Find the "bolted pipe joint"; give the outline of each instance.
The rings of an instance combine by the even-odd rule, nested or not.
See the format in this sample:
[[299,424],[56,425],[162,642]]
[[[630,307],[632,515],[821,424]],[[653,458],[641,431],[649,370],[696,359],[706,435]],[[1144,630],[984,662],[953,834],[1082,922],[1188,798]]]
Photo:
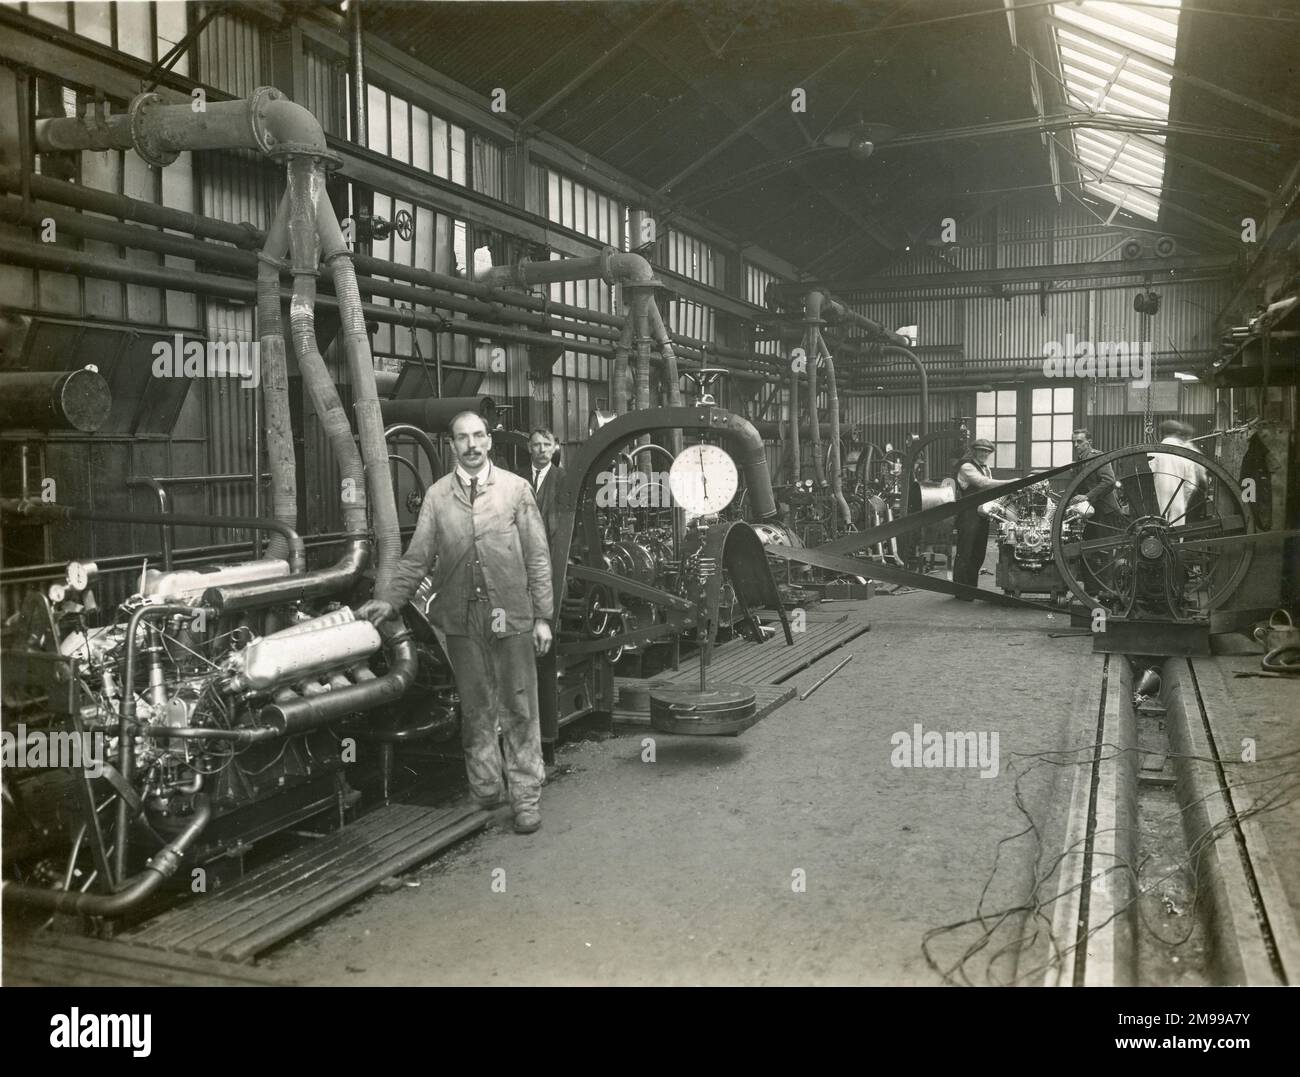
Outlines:
[[158,93],[142,93],[133,99],[127,112],[101,120],[94,116],[38,120],[36,127],[36,151],[133,149],[148,163],[162,168],[174,162],[182,150],[245,148],[255,150],[276,159],[298,156],[316,156],[328,170],[341,167],[342,159],[329,148],[319,122],[309,110],[291,101],[275,87],[260,87],[247,99],[213,102],[196,100],[178,104],[166,104]]

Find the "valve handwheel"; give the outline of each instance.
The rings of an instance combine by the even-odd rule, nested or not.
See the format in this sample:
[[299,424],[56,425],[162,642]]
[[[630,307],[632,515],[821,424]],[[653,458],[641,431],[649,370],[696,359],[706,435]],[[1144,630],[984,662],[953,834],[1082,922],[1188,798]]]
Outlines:
[[408,210],[402,209],[397,212],[394,218],[393,227],[399,237],[404,241],[410,241],[414,234],[414,223],[412,214]]
[[[1071,477],[1052,517],[1052,545],[1056,566],[1073,595],[1090,610],[1101,608],[1118,617],[1171,618],[1176,621],[1205,620],[1233,594],[1251,564],[1251,543],[1245,538],[1255,531],[1253,514],[1236,481],[1219,463],[1197,451],[1171,444],[1151,444],[1114,450],[1089,460]],[[1099,469],[1112,465],[1127,509],[1122,517],[1093,516],[1085,521],[1082,538],[1063,540],[1062,528],[1071,501],[1095,483]],[[1189,462],[1204,469],[1205,485],[1200,488]]]

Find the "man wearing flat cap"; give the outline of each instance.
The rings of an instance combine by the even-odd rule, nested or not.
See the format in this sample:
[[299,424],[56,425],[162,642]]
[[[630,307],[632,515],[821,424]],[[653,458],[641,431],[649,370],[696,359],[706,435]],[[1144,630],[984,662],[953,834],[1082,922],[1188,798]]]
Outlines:
[[[957,544],[952,576],[952,582],[978,588],[980,571],[986,557],[990,527],[989,518],[978,511],[978,507],[970,507],[957,516]],[[958,499],[971,496],[985,489],[1006,484],[1015,480],[998,480],[993,478],[989,464],[995,450],[994,443],[981,437],[973,442],[968,452],[959,460],[954,474]],[[955,596],[965,601],[974,601],[968,596]]]

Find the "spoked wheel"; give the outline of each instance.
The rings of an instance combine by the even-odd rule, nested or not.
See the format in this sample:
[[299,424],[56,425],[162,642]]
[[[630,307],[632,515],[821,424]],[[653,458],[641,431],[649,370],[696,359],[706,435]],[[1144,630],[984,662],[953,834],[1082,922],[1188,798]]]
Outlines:
[[[1181,621],[1205,619],[1231,596],[1249,568],[1252,550],[1248,541],[1236,541],[1255,532],[1253,516],[1232,476],[1213,460],[1196,451],[1172,444],[1132,446],[1100,455],[1084,463],[1068,482],[1052,520],[1052,542],[1056,566],[1073,595],[1089,609],[1102,608],[1119,617],[1148,617]],[[1097,505],[1084,523],[1081,537],[1063,533],[1071,501],[1097,484],[1099,471],[1108,465],[1114,469],[1121,511],[1115,514]]]

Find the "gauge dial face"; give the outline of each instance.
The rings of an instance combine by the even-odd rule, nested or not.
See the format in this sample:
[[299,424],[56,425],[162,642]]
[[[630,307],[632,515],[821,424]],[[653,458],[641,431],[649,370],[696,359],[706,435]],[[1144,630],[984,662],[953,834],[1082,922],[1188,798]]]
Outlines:
[[701,444],[686,448],[674,460],[669,473],[669,486],[675,502],[690,513],[697,516],[716,514],[725,509],[735,497],[738,487],[738,473],[733,460],[725,450],[715,445]]
[[88,585],[88,573],[84,564],[73,561],[66,566],[66,577],[68,587],[75,591],[85,590]]

